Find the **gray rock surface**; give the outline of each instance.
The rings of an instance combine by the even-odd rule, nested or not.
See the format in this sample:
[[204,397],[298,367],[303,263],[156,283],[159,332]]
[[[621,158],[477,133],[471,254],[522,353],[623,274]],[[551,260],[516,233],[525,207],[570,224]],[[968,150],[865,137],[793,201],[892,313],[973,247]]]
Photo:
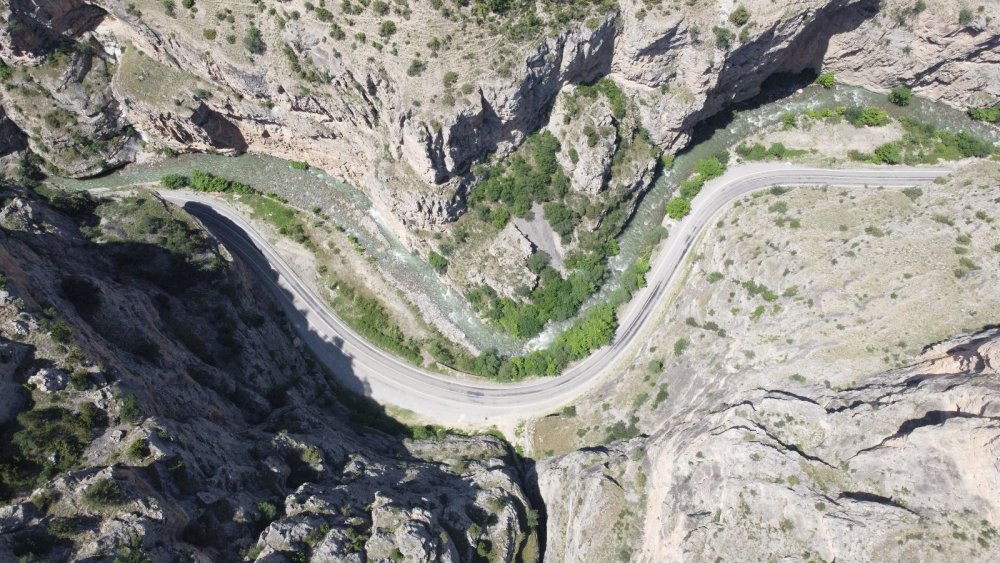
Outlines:
[[33,375],[28,378],[27,382],[45,393],[54,393],[65,389],[69,381],[68,375],[64,372],[58,369],[42,368]]
[[[468,168],[489,152],[505,153],[550,119],[560,91],[610,74],[641,107],[641,124],[658,146],[672,152],[685,144],[693,126],[731,103],[752,97],[772,74],[829,67],[844,81],[884,90],[905,81],[922,94],[954,103],[986,105],[996,101],[998,22],[978,12],[968,26],[957,23],[958,2],[943,2],[915,15],[905,0],[893,0],[883,9],[870,0],[808,0],[790,7],[760,0],[744,1],[753,21],[740,29],[727,21],[732,3],[671,7],[624,0],[617,10],[554,26],[544,37],[527,34],[498,49],[487,33],[465,29],[422,2],[409,7],[401,32],[409,45],[424,45],[445,35],[463,43],[462,69],[448,66],[458,56],[448,47],[411,77],[411,56],[376,56],[366,43],[349,49],[329,38],[329,25],[318,20],[296,0],[281,6],[282,10],[298,9],[302,18],[256,18],[269,49],[258,57],[203,37],[203,31],[219,25],[209,9],[171,18],[158,6],[136,15],[121,2],[20,0],[7,6],[4,17],[25,22],[21,32],[0,32],[0,51],[5,59],[26,65],[39,64],[56,36],[91,46],[69,57],[58,76],[36,80],[52,111],[61,109],[82,117],[70,129],[92,141],[80,147],[68,130],[44,129],[29,139],[32,147],[66,174],[85,175],[132,160],[147,159],[163,145],[177,150],[256,151],[307,161],[361,186],[403,236],[452,220],[465,209],[462,201]],[[3,109],[22,132],[34,130],[48,113],[19,111],[20,89],[3,92]],[[574,174],[574,186],[591,192],[599,187],[605,146],[589,159]],[[379,21],[355,20],[351,31],[376,37]],[[727,44],[715,44],[712,29],[727,28],[733,37]],[[327,78],[306,84],[300,76],[307,69]],[[457,69],[461,85],[447,85],[443,78]],[[163,89],[149,82],[157,76],[168,77]],[[144,153],[138,137],[149,143]]]
[[[548,516],[547,557],[553,560],[592,560],[606,557],[604,540],[621,528],[623,519],[633,518],[642,541],[633,545],[632,558],[651,561],[741,559],[821,558],[828,561],[907,560],[926,557],[943,561],[960,554],[963,559],[988,561],[996,557],[998,537],[993,518],[1000,495],[996,478],[1000,413],[996,406],[1000,357],[1000,329],[989,329],[928,347],[912,366],[867,377],[849,388],[831,389],[813,385],[756,390],[727,398],[722,406],[670,423],[654,435],[541,461],[535,468]],[[624,514],[617,524],[608,521],[609,514]]]

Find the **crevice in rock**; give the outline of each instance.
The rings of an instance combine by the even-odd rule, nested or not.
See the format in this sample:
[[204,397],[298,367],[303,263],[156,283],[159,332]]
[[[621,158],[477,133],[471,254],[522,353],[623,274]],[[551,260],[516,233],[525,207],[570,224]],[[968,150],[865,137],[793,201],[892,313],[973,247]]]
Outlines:
[[840,493],[839,499],[848,499],[860,502],[865,502],[878,504],[902,510],[914,515],[919,515],[914,511],[904,506],[891,498],[876,494],[862,491],[845,491]]
[[749,406],[756,413],[756,406],[752,401],[748,400],[744,400],[737,403],[731,404],[725,404],[717,410],[711,411],[711,414],[718,414],[726,411],[735,409],[741,406]]
[[840,406],[831,408],[832,407],[824,407],[827,414],[839,413],[848,410],[852,410],[859,407],[870,404],[868,402],[861,400],[854,400],[848,404],[844,404]]
[[[937,77],[941,68],[953,62],[951,59],[945,58],[915,74],[912,80],[914,84],[924,83],[926,77]],[[992,41],[988,41],[977,49],[965,55],[966,60],[978,60],[980,55],[984,53],[991,53],[1000,47],[1000,36],[995,36]]]
[[795,453],[807,460],[821,463],[829,467],[834,468],[834,466],[823,459],[817,456],[807,453],[798,446],[784,441],[769,431],[765,426],[753,421],[749,421],[753,426],[744,425],[744,424],[732,426],[720,432],[712,432],[712,436],[717,436],[732,430],[736,430],[740,429],[752,432],[761,432],[776,444],[771,444],[761,441],[760,444],[777,450],[780,452],[790,451]]
[[954,411],[945,411],[937,410],[927,411],[922,417],[904,420],[895,433],[883,439],[877,444],[860,450],[849,459],[865,453],[877,450],[885,446],[888,442],[906,437],[919,428],[930,426],[939,426],[954,418],[977,418],[1000,422],[1000,417],[985,416],[983,412],[987,405],[984,405],[979,414],[964,412],[960,410]]
[[819,406],[819,403],[815,400],[806,396],[779,389],[772,389],[758,388],[755,390],[764,392],[767,395],[764,397],[777,400],[797,400],[813,404]]

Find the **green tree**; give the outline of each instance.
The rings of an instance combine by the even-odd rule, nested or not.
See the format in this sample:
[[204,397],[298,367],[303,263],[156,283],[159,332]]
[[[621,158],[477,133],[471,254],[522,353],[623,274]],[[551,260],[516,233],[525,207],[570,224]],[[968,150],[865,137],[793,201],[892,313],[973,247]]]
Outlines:
[[666,206],[666,211],[669,216],[674,219],[681,219],[689,213],[691,208],[690,201],[682,197],[675,197],[668,202]]
[[903,162],[903,158],[901,149],[898,143],[886,143],[876,147],[873,153],[873,161],[877,163],[892,164],[899,164]]
[[911,103],[912,97],[912,93],[911,89],[905,86],[897,86],[891,90],[888,96],[890,102],[898,106],[907,106]]
[[712,179],[722,175],[725,170],[725,165],[716,157],[711,157],[709,158],[700,160],[695,164],[694,171],[702,176],[706,180]]
[[550,257],[545,251],[536,251],[527,259],[527,266],[529,270],[537,274],[541,272],[550,262]]
[[830,88],[834,85],[835,79],[834,74],[830,72],[826,72],[819,75],[815,82],[825,88]]

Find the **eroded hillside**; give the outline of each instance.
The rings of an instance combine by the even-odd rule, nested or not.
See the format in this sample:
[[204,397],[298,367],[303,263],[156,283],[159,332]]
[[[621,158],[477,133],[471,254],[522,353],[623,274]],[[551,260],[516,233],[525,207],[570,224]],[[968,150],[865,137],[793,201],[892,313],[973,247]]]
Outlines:
[[505,560],[537,554],[536,514],[526,497],[515,455],[503,441],[487,436],[457,436],[435,428],[410,429],[383,415],[380,408],[342,390],[312,361],[260,284],[182,212],[144,190],[106,200],[52,191],[46,198],[6,182],[0,199],[0,413],[3,444],[0,454],[0,560],[97,560],[287,560],[298,552],[319,560],[395,559],[468,561],[476,552]]

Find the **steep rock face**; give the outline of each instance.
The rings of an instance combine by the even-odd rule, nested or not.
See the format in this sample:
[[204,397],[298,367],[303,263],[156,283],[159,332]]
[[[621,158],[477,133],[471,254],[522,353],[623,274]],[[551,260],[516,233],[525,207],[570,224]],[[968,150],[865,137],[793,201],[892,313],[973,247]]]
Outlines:
[[[866,21],[853,30],[832,37],[823,65],[844,81],[877,90],[886,90],[897,85],[907,85],[923,96],[947,101],[960,107],[993,105],[1000,97],[1000,27],[995,17],[984,10],[953,1],[926,3],[923,10],[916,10],[913,3],[902,0],[884,0],[879,16]],[[963,8],[969,9],[970,20],[964,24],[959,17]]]
[[105,10],[82,0],[10,0],[3,15],[7,24],[5,32],[0,35],[0,55],[4,60],[36,63],[41,61],[53,47],[66,38],[74,38],[94,29],[105,16]]
[[615,123],[611,109],[603,96],[592,103],[574,109],[579,118],[572,120],[567,113],[567,96],[573,96],[571,88],[555,103],[548,128],[560,142],[560,150],[556,157],[559,163],[568,174],[572,189],[591,195],[595,195],[604,189],[611,170],[612,157],[617,149],[617,139],[615,133]]
[[[20,0],[11,4],[6,17],[25,22],[19,29],[41,30],[30,37],[98,38],[104,46],[131,47],[186,78],[169,82],[170,95],[157,100],[129,81],[115,79],[114,103],[107,105],[105,121],[120,124],[119,111],[148,142],[183,150],[258,151],[308,161],[362,186],[402,234],[450,221],[461,213],[469,166],[490,152],[504,153],[545,122],[558,93],[568,84],[587,82],[609,73],[641,104],[643,124],[659,147],[672,151],[685,144],[692,126],[731,103],[754,95],[771,74],[830,66],[849,81],[885,88],[905,77],[923,93],[958,103],[968,101],[971,90],[983,85],[986,97],[994,97],[996,22],[980,14],[963,28],[935,16],[937,7],[916,16],[913,32],[898,26],[892,34],[909,37],[917,66],[890,55],[878,37],[891,15],[870,0],[802,0],[790,6],[756,0],[745,2],[752,21],[741,27],[728,22],[733,4],[649,9],[637,0],[622,1],[619,11],[593,15],[584,22],[556,24],[545,38],[530,33],[510,40],[500,47],[490,37],[474,37],[428,5],[411,5],[405,27],[395,35],[411,45],[430,45],[440,60],[412,57],[409,51],[387,57],[364,41],[346,49],[329,26],[297,1],[283,3],[275,14],[258,17],[251,12],[240,16],[256,21],[268,48],[261,56],[249,56],[239,41],[246,24],[223,25],[234,45],[202,35],[222,22],[208,9],[171,17],[158,5],[135,12],[123,2],[59,2]],[[51,40],[34,40],[8,30],[0,34],[4,60],[37,63]],[[379,36],[378,21],[355,20],[349,32]],[[144,155],[103,151],[108,167]],[[10,114],[23,131],[32,130],[38,117]],[[77,170],[55,162],[72,175],[93,173],[95,165]],[[134,76],[136,70],[123,63],[119,75]],[[57,99],[60,108],[80,109]],[[4,96],[8,114],[13,103]]]
[[[622,2],[623,27],[612,67],[614,73],[635,86],[629,92],[644,100],[643,121],[655,142],[669,150],[679,149],[687,142],[692,127],[732,103],[748,99],[759,93],[764,80],[777,73],[794,73],[820,68],[829,36],[851,29],[878,12],[878,3],[870,0],[833,0],[826,2],[797,2],[792,9],[761,1],[740,3],[750,11],[752,22],[734,32],[725,17],[736,5],[725,3],[711,13],[686,14],[682,11],[650,14],[640,2]],[[737,39],[736,34],[745,32],[747,36]],[[718,34],[729,32],[729,39]]]
[[[118,201],[93,201],[79,194],[53,196],[51,207],[29,192],[8,191],[0,196],[0,266],[5,286],[0,303],[0,421],[19,421],[2,427],[0,495],[6,505],[0,512],[0,560],[32,555],[52,561],[106,560],[140,552],[157,561],[189,556],[202,561],[291,561],[299,551],[316,560],[387,560],[401,555],[411,560],[471,561],[478,548],[512,561],[529,540],[528,503],[509,445],[491,437],[441,437],[427,441],[401,438],[404,429],[359,398],[345,393],[312,363],[257,283],[180,212],[146,192]],[[40,417],[57,417],[50,439],[40,444],[24,437]],[[33,475],[12,444],[28,459],[55,465]],[[66,438],[67,425],[78,419],[88,423]]]
[[599,533],[609,534],[608,521],[615,512],[593,510],[594,506],[616,507],[623,497],[639,498],[636,529],[643,538],[633,554],[640,560],[655,561],[817,557],[827,560],[901,560],[930,555],[932,560],[966,559],[987,560],[996,554],[998,485],[995,478],[998,450],[1000,329],[992,329],[928,347],[915,365],[869,377],[850,388],[839,390],[804,385],[790,390],[761,388],[732,398],[709,412],[696,412],[669,422],[656,435],[541,461],[536,469],[548,516],[547,556],[555,560],[589,560],[604,556]]

